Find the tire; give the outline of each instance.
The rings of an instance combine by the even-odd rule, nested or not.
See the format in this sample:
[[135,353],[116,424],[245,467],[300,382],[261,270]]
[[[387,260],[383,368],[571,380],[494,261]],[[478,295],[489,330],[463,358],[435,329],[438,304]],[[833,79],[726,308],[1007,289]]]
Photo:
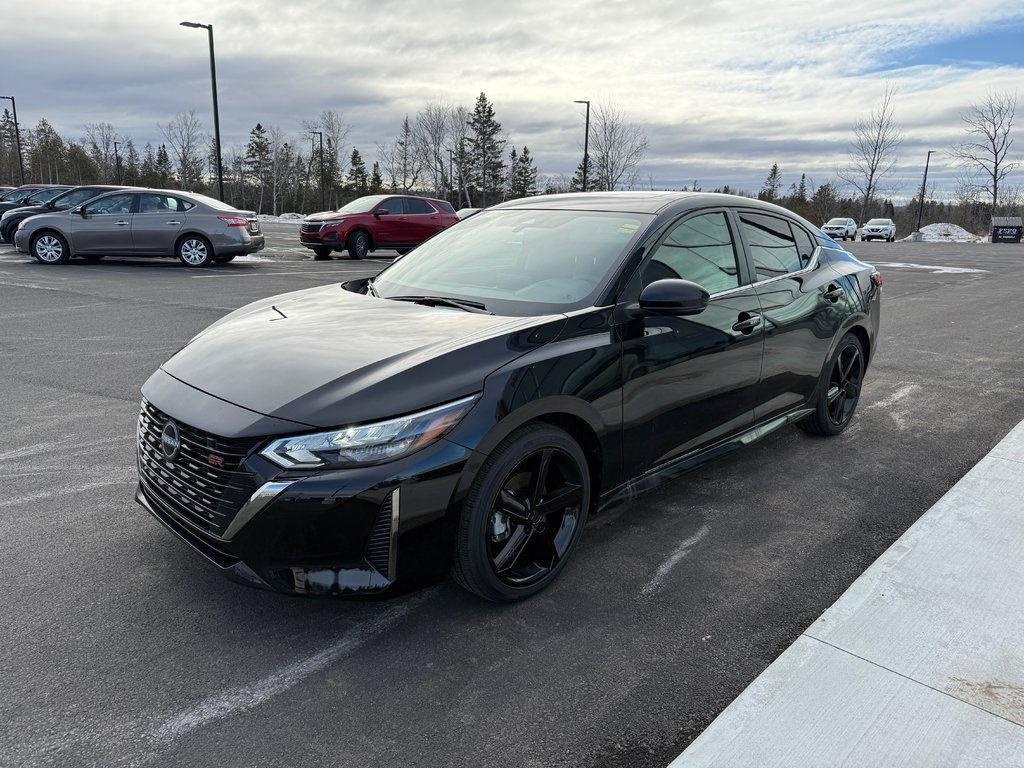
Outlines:
[[231,262],[236,256],[238,254],[227,254],[225,255],[216,255],[213,257],[213,261],[219,264],[223,264]]
[[365,258],[369,251],[370,242],[368,234],[362,230],[356,230],[349,235],[346,241],[346,248],[351,258],[358,260]]
[[5,227],[0,229],[0,242],[13,242],[13,238],[12,235],[14,231],[12,227]]
[[412,249],[406,248],[395,248],[395,250],[398,254],[399,256],[403,256],[411,250]]
[[84,262],[89,263],[95,263],[103,259],[105,255],[99,254],[89,254],[87,255],[83,255],[80,257]]
[[49,264],[65,264],[69,259],[71,254],[67,241],[62,235],[53,231],[44,231],[33,236],[30,245],[30,252],[40,263]]
[[185,266],[201,268],[207,266],[214,261],[214,254],[212,246],[206,238],[198,235],[191,234],[181,238],[176,247],[176,255]]
[[496,602],[512,602],[526,599],[547,587],[564,568],[583,531],[590,505],[591,485],[588,465],[582,449],[566,432],[546,424],[532,424],[517,430],[500,443],[484,463],[472,485],[462,506],[454,555],[453,577],[464,588],[488,600]]
[[814,413],[797,423],[806,432],[822,436],[834,436],[844,431],[853,418],[860,396],[866,365],[863,349],[859,339],[851,333],[847,333],[842,339],[825,367],[819,382]]
[[333,250],[332,248],[324,246],[317,246],[312,249],[314,254],[314,260],[330,260]]

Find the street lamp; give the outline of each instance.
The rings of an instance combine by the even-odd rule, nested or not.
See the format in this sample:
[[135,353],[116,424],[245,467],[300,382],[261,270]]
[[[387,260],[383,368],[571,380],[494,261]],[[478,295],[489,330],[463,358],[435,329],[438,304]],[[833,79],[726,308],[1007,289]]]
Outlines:
[[321,131],[310,131],[311,145],[311,153],[314,149],[312,139],[314,135],[319,137],[319,152],[320,156],[319,160],[320,170],[320,185],[321,211],[326,210],[325,195],[325,182],[324,167],[323,144],[323,135]]
[[929,165],[930,159],[930,155],[936,152],[934,149],[927,152],[926,163],[919,202],[919,206],[916,231],[919,236],[920,233],[923,209],[923,201],[925,193]]
[[114,146],[115,162],[115,171],[117,183],[119,186],[122,182],[121,167],[120,160],[118,152],[119,142],[113,142]]
[[445,148],[449,156],[449,174],[448,178],[449,184],[449,201],[454,195],[455,187],[454,187],[453,164],[454,151],[450,148]]
[[225,196],[224,187],[219,116],[214,47],[213,26],[199,23],[183,21],[180,25],[186,27],[207,29],[209,36],[210,62],[213,103],[213,109],[215,136],[215,144],[217,168],[219,195],[222,202]]
[[11,100],[15,131],[15,136],[17,145],[19,160],[21,184],[25,185],[25,177],[21,143],[20,140],[20,131],[17,116],[15,98],[12,96],[0,96],[0,99]]
[[582,175],[582,188],[585,193],[587,190],[587,185],[589,158],[588,148],[589,136],[590,108],[590,100],[575,100],[574,103],[586,104],[585,140]]

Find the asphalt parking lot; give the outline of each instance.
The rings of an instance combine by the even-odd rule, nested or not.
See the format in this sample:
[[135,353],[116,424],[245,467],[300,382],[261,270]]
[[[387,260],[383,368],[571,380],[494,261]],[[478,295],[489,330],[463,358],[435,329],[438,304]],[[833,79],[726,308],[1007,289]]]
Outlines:
[[856,421],[840,438],[825,440],[788,428],[590,522],[573,561],[552,588],[522,605],[485,604],[447,581],[403,599],[374,603],[304,600],[258,591],[228,582],[134,504],[134,438],[141,383],[186,340],[227,311],[264,296],[375,273],[388,259],[313,261],[295,246],[290,225],[269,225],[266,253],[199,271],[170,260],[107,259],[94,265],[42,266],[0,244],[0,380],[4,438],[0,449],[0,766],[450,766],[665,766],[874,560],[1024,416],[1018,345],[1023,331],[1017,299],[1024,289],[1024,246],[852,242],[848,249],[879,267],[885,279],[881,346],[870,370]]

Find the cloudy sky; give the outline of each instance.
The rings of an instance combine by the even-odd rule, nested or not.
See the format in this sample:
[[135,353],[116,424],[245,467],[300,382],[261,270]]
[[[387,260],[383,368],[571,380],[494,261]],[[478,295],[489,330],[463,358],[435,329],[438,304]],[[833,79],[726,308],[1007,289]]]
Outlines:
[[[893,196],[912,196],[920,178],[927,149],[946,150],[964,134],[958,114],[990,92],[1016,92],[1024,81],[1024,4],[1017,0],[883,0],[792,2],[641,0],[443,0],[278,0],[145,2],[126,0],[54,0],[3,4],[0,94],[16,96],[20,122],[29,128],[44,116],[65,136],[79,137],[88,122],[108,122],[139,145],[162,140],[157,125],[191,109],[213,131],[206,31],[179,27],[182,19],[214,24],[223,144],[243,144],[254,124],[275,125],[303,142],[300,122],[328,109],[340,111],[351,128],[348,140],[372,161],[376,142],[393,140],[405,114],[413,116],[430,101],[471,107],[482,90],[490,100],[511,144],[528,146],[542,173],[571,174],[581,158],[584,110],[574,99],[612,102],[646,130],[650,147],[640,172],[643,187],[677,189],[696,180],[705,190],[726,184],[756,192],[775,161],[787,186],[805,173],[817,184],[830,180],[844,159],[854,123],[869,114],[890,82],[895,86],[894,114],[907,133],[890,185]],[[929,186],[939,198],[951,193],[956,172],[943,152],[933,157]],[[1014,147],[1017,158],[1024,154],[1023,136]],[[1024,184],[1022,169],[1009,181]],[[1017,120],[1024,125],[1024,99]]]

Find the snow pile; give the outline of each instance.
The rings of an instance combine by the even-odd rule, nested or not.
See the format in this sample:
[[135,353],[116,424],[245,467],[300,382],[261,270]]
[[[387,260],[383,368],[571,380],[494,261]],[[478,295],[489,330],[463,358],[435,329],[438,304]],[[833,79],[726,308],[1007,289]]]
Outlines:
[[267,222],[301,224],[303,218],[304,218],[303,214],[295,213],[284,213],[279,216],[275,216],[267,214],[260,214],[258,218],[262,221]]
[[[957,225],[946,223],[938,223],[925,226],[921,228],[922,242],[956,242],[960,243],[981,242],[986,242],[987,238],[977,236]],[[903,239],[908,241],[912,238],[907,237]]]

